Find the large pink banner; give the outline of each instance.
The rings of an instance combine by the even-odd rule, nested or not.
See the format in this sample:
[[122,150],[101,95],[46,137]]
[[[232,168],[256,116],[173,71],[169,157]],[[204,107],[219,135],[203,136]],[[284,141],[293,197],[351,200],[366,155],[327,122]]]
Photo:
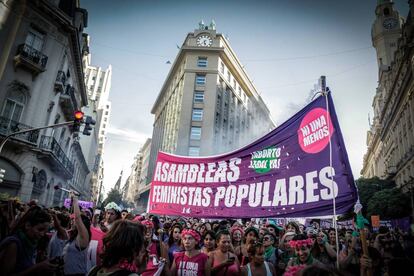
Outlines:
[[[333,211],[332,201],[335,196],[338,215],[347,211],[355,204],[357,195],[351,170],[330,94],[328,94],[330,108],[328,113],[325,105],[325,97],[319,97],[283,124],[260,139],[236,151],[212,157],[192,157],[178,156],[162,152],[158,153],[149,199],[149,212],[154,214],[211,218],[299,217],[331,215]],[[332,167],[330,163],[329,139],[332,143]]]

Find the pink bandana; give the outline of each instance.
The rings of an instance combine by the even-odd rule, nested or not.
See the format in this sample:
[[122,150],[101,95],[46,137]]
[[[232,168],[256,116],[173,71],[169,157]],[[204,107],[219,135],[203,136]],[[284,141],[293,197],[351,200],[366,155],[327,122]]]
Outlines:
[[153,222],[152,222],[148,220],[143,220],[141,223],[145,226],[147,227],[154,228],[154,226]]
[[313,240],[309,238],[305,240],[291,240],[289,243],[289,245],[293,248],[305,246],[310,247],[313,245]]
[[198,242],[196,243],[200,242],[201,236],[200,238],[200,234],[196,231],[192,229],[184,229],[183,231],[182,229],[181,236],[184,237],[184,235],[190,235]]
[[303,265],[298,265],[300,266],[293,266],[287,267],[285,273],[282,275],[287,276],[296,276],[298,272],[305,268],[307,266]]
[[244,235],[244,231],[243,228],[242,228],[238,226],[235,226],[231,228],[231,234],[233,235],[235,231],[240,231],[242,236]]

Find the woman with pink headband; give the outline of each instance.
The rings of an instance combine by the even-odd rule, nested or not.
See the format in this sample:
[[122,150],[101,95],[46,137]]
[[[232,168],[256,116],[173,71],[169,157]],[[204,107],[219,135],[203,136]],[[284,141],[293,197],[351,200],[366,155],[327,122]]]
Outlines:
[[299,234],[294,237],[289,243],[290,247],[294,249],[296,254],[296,257],[290,259],[287,266],[286,270],[285,275],[296,275],[291,272],[296,272],[308,266],[313,265],[323,265],[319,261],[313,258],[310,251],[313,245],[313,241],[304,234]]
[[171,267],[171,275],[174,276],[195,275],[200,276],[207,275],[205,276],[210,276],[210,267],[207,266],[208,255],[199,251],[199,245],[201,238],[200,234],[196,230],[190,229],[184,229],[181,234],[181,237],[185,251],[175,253],[173,263]]

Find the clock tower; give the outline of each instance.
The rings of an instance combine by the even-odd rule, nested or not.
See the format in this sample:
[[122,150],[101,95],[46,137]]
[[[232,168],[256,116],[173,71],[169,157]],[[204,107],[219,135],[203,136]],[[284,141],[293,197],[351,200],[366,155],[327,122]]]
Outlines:
[[394,53],[397,48],[397,42],[401,35],[401,27],[404,21],[404,20],[399,14],[393,7],[394,3],[390,0],[378,0],[376,10],[375,9],[376,18],[373,24],[372,29],[372,39],[373,45],[376,49],[378,66],[380,70],[383,69],[387,70],[391,64],[394,58]]

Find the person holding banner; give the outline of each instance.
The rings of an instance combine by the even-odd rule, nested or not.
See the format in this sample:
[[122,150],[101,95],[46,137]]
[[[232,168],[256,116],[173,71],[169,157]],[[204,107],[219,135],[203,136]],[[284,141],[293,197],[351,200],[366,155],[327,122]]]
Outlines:
[[217,233],[216,239],[217,245],[217,249],[209,254],[209,261],[208,265],[212,267],[211,271],[213,275],[221,276],[232,275],[240,275],[240,265],[234,253],[230,252],[231,247],[231,243],[230,232],[226,230],[222,230]]
[[185,252],[178,252],[174,255],[174,259],[173,263],[171,267],[171,276],[184,276],[189,275],[206,276],[210,276],[210,267],[208,264],[208,255],[199,251],[199,245],[201,238],[200,234],[196,230],[190,229],[186,229],[182,231],[182,239]]

